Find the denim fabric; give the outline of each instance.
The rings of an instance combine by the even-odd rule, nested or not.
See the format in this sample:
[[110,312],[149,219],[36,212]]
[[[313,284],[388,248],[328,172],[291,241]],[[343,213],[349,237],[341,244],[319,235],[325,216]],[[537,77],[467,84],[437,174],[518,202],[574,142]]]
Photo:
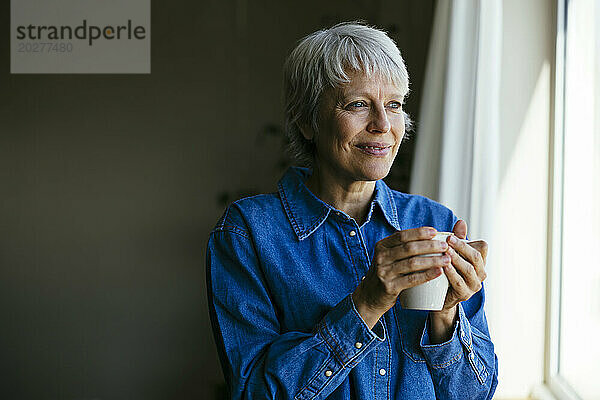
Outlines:
[[491,399],[497,383],[497,361],[485,318],[483,289],[467,301],[459,304],[459,318],[450,341],[440,344],[430,344],[428,334],[427,311],[403,310],[398,303],[383,316],[372,330],[362,320],[350,297],[369,267],[376,242],[399,230],[431,225],[441,231],[451,231],[457,218],[448,208],[421,196],[409,195],[392,190],[382,181],[377,181],[366,223],[361,226],[351,217],[316,198],[303,183],[311,171],[294,167],[289,169],[279,182],[277,192],[242,199],[229,206],[210,235],[207,254],[207,279],[210,313],[223,370],[233,399]]

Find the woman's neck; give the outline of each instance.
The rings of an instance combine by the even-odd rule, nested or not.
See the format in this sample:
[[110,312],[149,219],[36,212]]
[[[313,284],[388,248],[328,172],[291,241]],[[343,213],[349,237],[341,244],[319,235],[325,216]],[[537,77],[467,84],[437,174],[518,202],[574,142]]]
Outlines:
[[375,181],[356,181],[341,178],[331,173],[315,168],[312,175],[308,178],[305,184],[314,195],[323,201],[344,212],[355,219],[360,226],[364,223],[374,191],[375,185]]

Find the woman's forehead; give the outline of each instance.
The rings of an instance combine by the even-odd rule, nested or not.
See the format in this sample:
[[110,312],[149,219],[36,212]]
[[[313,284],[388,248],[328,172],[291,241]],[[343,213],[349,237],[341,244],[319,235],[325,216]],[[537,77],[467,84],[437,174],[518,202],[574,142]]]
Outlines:
[[344,83],[334,89],[338,95],[345,96],[368,94],[381,94],[386,96],[399,97],[403,97],[404,95],[402,87],[391,79],[380,74],[367,74],[363,72],[354,72],[349,75],[349,82]]

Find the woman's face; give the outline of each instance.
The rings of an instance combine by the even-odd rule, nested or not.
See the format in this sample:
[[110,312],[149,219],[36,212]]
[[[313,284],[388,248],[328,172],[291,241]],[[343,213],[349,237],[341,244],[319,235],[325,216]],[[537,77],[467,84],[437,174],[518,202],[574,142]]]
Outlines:
[[325,90],[319,109],[319,130],[315,142],[317,153],[316,162],[320,170],[334,176],[342,182],[367,181],[379,180],[387,176],[395,158],[404,134],[405,122],[402,110],[403,97],[397,87],[380,79],[368,79],[364,74],[356,73],[351,76],[351,81],[340,88]]

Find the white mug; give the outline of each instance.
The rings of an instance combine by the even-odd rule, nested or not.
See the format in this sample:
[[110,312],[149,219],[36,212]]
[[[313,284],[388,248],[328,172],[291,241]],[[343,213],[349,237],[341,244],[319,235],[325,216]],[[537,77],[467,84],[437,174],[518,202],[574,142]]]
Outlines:
[[[442,310],[447,292],[449,287],[449,281],[443,272],[439,277],[414,287],[403,290],[400,294],[399,299],[401,305],[404,309],[427,310],[437,311]],[[451,232],[438,232],[432,240],[444,241],[445,242],[448,236],[455,235]],[[444,253],[433,253],[420,256],[422,257],[433,256],[442,256]],[[456,238],[465,242],[467,240]]]

